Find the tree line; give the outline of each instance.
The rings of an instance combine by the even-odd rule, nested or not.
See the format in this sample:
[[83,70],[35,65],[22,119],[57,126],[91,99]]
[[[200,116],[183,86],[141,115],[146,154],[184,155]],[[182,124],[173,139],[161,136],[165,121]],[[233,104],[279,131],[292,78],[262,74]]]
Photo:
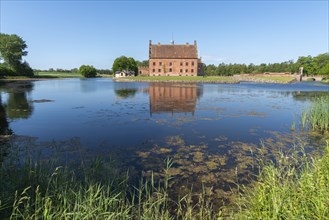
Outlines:
[[217,66],[212,64],[208,65],[205,65],[205,75],[210,76],[231,76],[237,74],[246,74],[267,73],[277,72],[294,73],[298,73],[300,67],[303,67],[303,74],[308,75],[329,75],[329,53],[324,53],[314,57],[310,56],[303,56],[299,57],[297,61],[295,62],[291,60],[279,63],[268,63],[270,64],[263,63],[259,65],[252,64],[252,63],[248,65],[244,64],[229,64],[221,63]]
[[[39,69],[34,69],[34,72],[51,72],[68,73],[77,73],[78,75],[79,71],[79,68],[66,69],[58,68],[54,69],[56,68],[50,68],[45,70]],[[96,69],[96,72],[100,74],[106,74],[110,75],[113,74],[113,71],[109,69]]]
[[[97,69],[92,66],[84,65],[80,66],[80,68],[74,68],[69,70],[65,69],[55,69],[51,68],[47,70],[32,70],[28,63],[22,59],[28,52],[26,51],[27,45],[22,38],[14,34],[12,35],[0,33],[0,77],[5,76],[26,76],[31,77],[34,75],[34,71],[79,73],[87,77],[96,76],[97,73],[104,74],[112,74],[118,71],[126,70],[129,71],[134,71],[137,76],[138,72],[138,66],[149,66],[149,60],[139,61],[131,57],[121,56],[115,59],[111,69]],[[231,76],[237,74],[248,74],[278,72],[293,73],[297,73],[302,66],[304,75],[329,75],[329,52],[321,54],[314,57],[310,56],[300,56],[296,62],[292,60],[279,63],[268,63],[270,64],[263,63],[259,65],[252,64],[229,64],[221,63],[217,66],[213,64],[208,65],[204,65],[205,76]],[[86,73],[87,69],[90,73]]]

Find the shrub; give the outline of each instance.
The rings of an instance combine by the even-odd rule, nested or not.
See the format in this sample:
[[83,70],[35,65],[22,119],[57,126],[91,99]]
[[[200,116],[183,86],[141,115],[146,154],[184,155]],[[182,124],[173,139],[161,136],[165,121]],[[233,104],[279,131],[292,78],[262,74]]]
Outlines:
[[92,66],[86,65],[82,65],[81,67],[80,65],[79,72],[79,73],[83,75],[83,76],[87,78],[96,77],[97,73],[96,69]]
[[23,62],[23,63],[18,65],[15,69],[15,75],[20,76],[25,76],[30,77],[34,76],[34,72],[32,68],[31,68],[27,62]]
[[15,72],[8,67],[3,64],[0,64],[0,77],[9,76],[15,75]]

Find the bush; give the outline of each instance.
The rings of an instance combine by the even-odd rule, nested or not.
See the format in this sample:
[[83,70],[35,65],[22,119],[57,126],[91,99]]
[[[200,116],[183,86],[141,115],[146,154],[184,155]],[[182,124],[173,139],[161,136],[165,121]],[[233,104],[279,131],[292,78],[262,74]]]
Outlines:
[[15,72],[8,67],[3,64],[0,64],[0,77],[9,76],[15,75]]
[[17,73],[14,73],[18,76],[25,76],[30,77],[34,76],[34,72],[32,68],[31,68],[27,62],[23,62],[23,63],[19,65],[15,68],[15,72]]
[[82,65],[81,67],[80,65],[79,72],[79,73],[83,75],[83,76],[87,78],[96,77],[97,73],[96,69],[92,66],[86,65]]

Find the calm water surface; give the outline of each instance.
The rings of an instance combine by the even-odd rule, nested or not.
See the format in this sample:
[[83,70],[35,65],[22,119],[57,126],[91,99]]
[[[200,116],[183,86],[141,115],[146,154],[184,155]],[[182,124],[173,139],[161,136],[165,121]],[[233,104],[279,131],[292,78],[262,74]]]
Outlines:
[[[7,133],[11,130],[17,137],[34,137],[34,141],[39,147],[48,143],[77,143],[84,157],[93,156],[109,156],[117,160],[125,167],[129,167],[134,172],[148,175],[150,170],[161,171],[165,157],[171,157],[174,161],[172,175],[185,187],[188,182],[203,183],[211,190],[219,194],[226,190],[234,181],[232,175],[241,175],[241,180],[251,172],[252,154],[261,149],[260,140],[267,146],[266,150],[271,156],[281,148],[288,148],[305,135],[300,135],[298,121],[303,109],[306,109],[313,97],[329,94],[329,86],[318,83],[298,83],[286,85],[245,83],[237,84],[196,84],[174,83],[124,83],[114,82],[110,79],[67,79],[63,80],[49,80],[24,83],[20,82],[11,85],[5,84],[0,85],[1,97],[1,133]],[[320,137],[308,137],[310,144],[316,145]],[[290,131],[293,121],[297,122],[295,132]],[[74,146],[70,155],[74,158],[74,151]]]

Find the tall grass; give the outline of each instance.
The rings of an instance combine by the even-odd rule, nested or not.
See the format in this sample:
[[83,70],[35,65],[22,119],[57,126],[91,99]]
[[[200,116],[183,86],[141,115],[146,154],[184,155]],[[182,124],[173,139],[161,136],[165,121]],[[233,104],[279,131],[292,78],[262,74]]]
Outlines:
[[277,164],[271,163],[265,165],[261,171],[256,182],[250,187],[244,189],[244,193],[240,198],[237,203],[240,210],[231,217],[234,219],[319,219],[329,219],[329,143],[327,143],[324,154],[321,158],[316,157],[310,158],[302,151],[288,156],[283,154]]
[[307,111],[303,110],[302,109],[301,120],[302,128],[303,130],[306,126],[307,120]]
[[204,189],[201,193],[193,193],[192,190],[187,194],[175,200],[171,199],[168,193],[171,179],[170,172],[173,161],[168,159],[165,166],[162,179],[156,180],[152,175],[149,179],[141,178],[139,184],[131,186],[128,181],[128,174],[118,175],[101,160],[97,159],[90,163],[71,169],[67,166],[58,166],[56,162],[26,160],[23,164],[11,163],[2,163],[0,175],[0,219],[153,219],[198,219],[202,220],[215,219],[329,219],[329,141],[323,155],[316,157],[309,157],[303,150],[299,151],[295,149],[291,154],[281,154],[280,159],[275,162],[265,162],[266,160],[260,160],[260,170],[256,181],[250,186],[238,185],[242,192],[236,195],[236,202],[234,206],[221,207],[222,212],[215,212],[212,204]]
[[308,116],[311,126],[313,130],[318,130],[322,132],[329,131],[329,96],[323,96],[318,98],[312,103],[312,105],[308,112]]
[[[0,184],[2,185],[0,195],[0,219],[115,219],[215,219],[215,215],[210,204],[205,198],[205,193],[197,194],[198,200],[197,205],[191,198],[197,196],[191,193],[183,197],[178,201],[174,201],[170,199],[168,194],[169,180],[170,182],[169,170],[172,164],[172,160],[167,160],[163,179],[156,182],[153,176],[149,179],[141,179],[139,185],[135,187],[128,185],[128,177],[113,179],[110,175],[108,178],[100,180],[94,177],[96,172],[84,171],[81,177],[67,167],[60,167],[52,168],[53,164],[43,164],[40,160],[34,163],[30,160],[20,167],[12,168],[16,177],[11,178],[7,176],[9,170],[2,168]],[[98,169],[103,169],[98,164]]]

